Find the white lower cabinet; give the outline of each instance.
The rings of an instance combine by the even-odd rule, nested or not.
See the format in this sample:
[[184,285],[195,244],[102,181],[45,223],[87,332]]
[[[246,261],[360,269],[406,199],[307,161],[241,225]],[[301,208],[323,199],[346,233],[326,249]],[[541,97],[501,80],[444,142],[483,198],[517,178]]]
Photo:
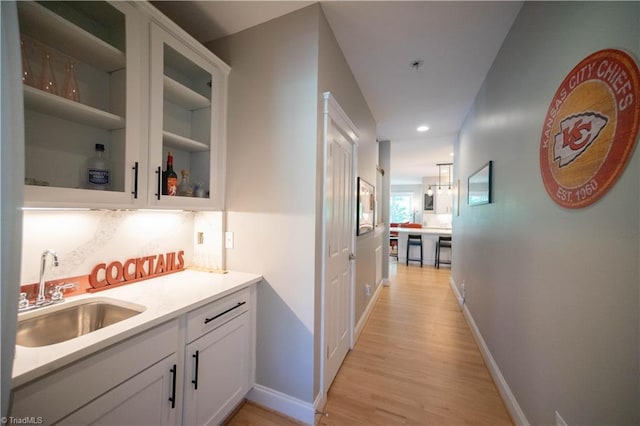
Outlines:
[[[175,356],[179,334],[179,322],[175,319],[67,365],[44,376],[13,389],[12,404],[9,415],[16,418],[33,417],[40,417],[45,425],[58,423],[79,409],[93,405],[105,398],[106,403],[100,412],[96,411],[92,417],[99,420],[100,414],[117,407],[118,403],[107,398],[111,390],[115,389],[166,359]],[[169,389],[165,389],[167,399]]]
[[238,403],[242,400],[249,389],[249,371],[250,367],[249,350],[250,345],[249,314],[245,312],[235,318],[191,343],[186,346],[186,365],[184,403],[184,417],[186,425],[212,425],[219,424]]
[[255,368],[255,288],[241,290],[107,348],[14,389],[11,409],[9,415],[15,418],[36,417],[42,419],[42,424],[81,425],[211,425],[221,423],[242,400],[252,386]]
[[160,426],[177,424],[176,403],[176,392],[177,356],[173,354],[121,384],[96,400],[86,405],[61,421],[59,425],[155,425]]
[[244,397],[250,388],[254,370],[255,359],[253,345],[254,303],[252,299],[254,289],[243,290],[211,303],[187,314],[184,385],[184,406],[183,417],[185,425],[214,425],[220,423]]

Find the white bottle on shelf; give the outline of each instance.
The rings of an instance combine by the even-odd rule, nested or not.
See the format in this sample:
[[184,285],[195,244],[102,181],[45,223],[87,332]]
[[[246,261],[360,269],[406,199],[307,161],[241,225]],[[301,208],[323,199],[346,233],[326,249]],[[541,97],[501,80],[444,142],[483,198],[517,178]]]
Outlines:
[[87,189],[104,190],[108,190],[110,185],[110,169],[109,164],[104,155],[104,144],[95,144],[95,155],[88,160],[86,164],[85,180]]

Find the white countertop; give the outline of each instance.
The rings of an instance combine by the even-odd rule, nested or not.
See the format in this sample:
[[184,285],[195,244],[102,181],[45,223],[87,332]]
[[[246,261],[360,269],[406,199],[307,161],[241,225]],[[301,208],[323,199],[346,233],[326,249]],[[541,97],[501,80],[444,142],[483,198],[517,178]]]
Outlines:
[[391,227],[389,231],[417,234],[452,235],[452,228],[415,228],[395,227]]
[[262,277],[257,274],[234,272],[222,274],[185,270],[179,272],[95,293],[79,295],[67,298],[64,302],[53,306],[19,314],[19,318],[32,317],[53,309],[58,310],[81,299],[100,298],[107,298],[145,306],[144,312],[112,325],[61,343],[40,347],[25,347],[16,345],[13,373],[13,387],[18,386],[79,359],[190,311],[260,281]]

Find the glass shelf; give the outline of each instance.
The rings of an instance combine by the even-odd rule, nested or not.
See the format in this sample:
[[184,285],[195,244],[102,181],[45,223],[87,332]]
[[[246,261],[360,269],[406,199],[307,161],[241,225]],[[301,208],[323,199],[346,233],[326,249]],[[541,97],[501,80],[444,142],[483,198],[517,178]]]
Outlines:
[[20,1],[18,5],[18,9],[22,32],[38,40],[44,41],[48,44],[56,46],[65,53],[83,62],[94,66],[101,70],[109,72],[124,68],[126,63],[125,53],[85,30],[68,21],[42,6],[34,2]]
[[25,107],[42,113],[94,127],[106,130],[112,130],[123,129],[125,126],[125,118],[89,106],[28,86],[24,86],[24,97]]

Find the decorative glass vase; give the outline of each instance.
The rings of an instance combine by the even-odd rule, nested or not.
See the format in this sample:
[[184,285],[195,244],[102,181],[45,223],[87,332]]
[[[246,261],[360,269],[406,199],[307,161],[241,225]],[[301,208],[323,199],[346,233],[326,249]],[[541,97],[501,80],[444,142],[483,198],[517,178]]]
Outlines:
[[34,77],[31,69],[30,64],[27,53],[27,49],[28,47],[26,41],[23,39],[21,42],[22,67],[22,78],[23,84],[31,86],[35,86]]
[[51,56],[48,51],[45,51],[42,62],[42,66],[41,70],[42,74],[40,80],[40,84],[39,86],[41,90],[54,94],[58,94],[58,87],[55,80],[55,76],[53,70],[52,60]]
[[69,61],[66,67],[65,83],[64,81],[62,96],[73,101],[80,102],[80,95],[77,81],[75,73],[75,62]]

